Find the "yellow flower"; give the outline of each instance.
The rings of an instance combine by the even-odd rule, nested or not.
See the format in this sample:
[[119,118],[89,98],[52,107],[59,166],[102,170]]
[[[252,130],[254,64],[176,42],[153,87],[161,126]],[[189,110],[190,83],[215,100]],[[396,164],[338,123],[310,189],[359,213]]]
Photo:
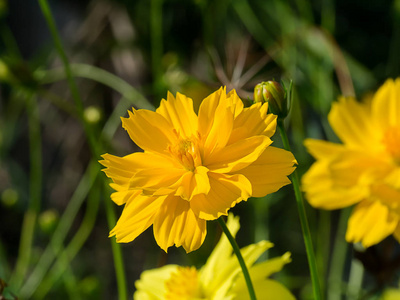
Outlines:
[[156,112],[145,110],[134,110],[129,113],[129,118],[122,118],[123,127],[127,130],[130,137],[145,152],[135,153],[120,158],[106,153],[101,162],[106,168],[104,173],[114,181],[111,185],[116,191],[110,198],[118,205],[126,204],[116,227],[111,231],[110,236],[116,236],[118,242],[131,242],[152,224],[156,241],[160,247],[166,251],[171,245],[182,246],[188,252],[195,250],[201,246],[206,235],[206,222],[227,214],[228,210],[237,203],[252,196],[259,197],[276,191],[281,187],[291,182],[287,177],[294,169],[295,159],[290,152],[269,146],[276,127],[276,116],[267,113],[268,105],[257,103],[248,108],[243,108],[243,104],[234,90],[227,94],[222,88],[202,101],[198,115],[194,112],[192,99],[178,93],[176,97],[169,93],[167,99],[162,101]]
[[[202,299],[215,300],[244,300],[249,299],[247,287],[238,262],[236,256],[232,254],[232,249],[226,237],[222,236],[219,242],[203,267],[198,270],[193,267],[184,267],[176,265],[169,265],[156,269],[144,271],[139,279],[135,284],[137,290],[134,295],[134,300],[198,300]],[[258,263],[254,262],[268,249],[272,247],[273,243],[263,241],[242,248],[241,252],[248,268],[258,300],[291,300],[295,299],[288,289],[278,282],[267,277],[281,270],[283,266],[291,261],[289,251],[282,256]],[[229,214],[227,225],[234,236],[240,227],[238,218]]]
[[337,136],[342,140],[343,144],[336,144],[324,141],[312,140],[306,140],[305,144],[309,151],[317,160],[303,178],[303,187],[309,202],[315,207],[326,209],[338,209],[356,204],[348,223],[346,238],[348,242],[361,242],[365,248],[378,243],[392,233],[400,241],[400,228],[399,224],[400,212],[400,78],[395,81],[389,79],[376,93],[371,100],[360,103],[350,98],[341,98],[338,103],[334,103],[328,117],[330,123]]

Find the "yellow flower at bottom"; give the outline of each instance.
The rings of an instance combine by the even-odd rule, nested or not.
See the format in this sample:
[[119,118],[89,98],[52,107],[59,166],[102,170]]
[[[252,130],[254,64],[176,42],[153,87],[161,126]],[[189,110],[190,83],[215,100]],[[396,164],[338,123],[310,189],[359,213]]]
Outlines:
[[[135,284],[137,290],[134,295],[134,300],[206,300],[244,300],[249,299],[247,287],[238,262],[236,256],[232,254],[232,249],[226,237],[222,236],[219,242],[203,267],[198,270],[193,267],[184,267],[176,265],[167,265],[161,268],[144,271],[139,279]],[[254,262],[268,249],[272,247],[273,243],[262,241],[242,248],[241,252],[248,268],[258,300],[291,300],[295,299],[288,289],[277,281],[266,278],[281,270],[283,266],[291,261],[289,251],[282,256],[258,263]],[[238,218],[230,214],[228,218],[227,226],[234,236],[240,227]]]
[[122,118],[122,122],[130,137],[144,152],[118,157],[108,154],[103,155],[104,160],[100,161],[105,167],[104,171],[113,181],[111,187],[117,191],[110,196],[117,205],[125,205],[122,215],[109,236],[116,236],[118,242],[130,242],[152,225],[156,241],[160,247],[166,251],[171,245],[182,246],[188,252],[195,250],[201,246],[206,235],[206,221],[216,219],[222,215],[227,215],[230,208],[252,196],[261,197],[273,192],[290,183],[287,176],[293,172],[296,161],[291,152],[270,146],[272,142],[270,138],[275,133],[276,123],[276,116],[267,113],[268,104],[257,103],[246,109],[234,90],[227,94],[223,87],[203,100],[198,115],[194,112],[192,99],[178,93],[176,98],[168,92],[167,100],[162,100],[159,108],[154,112],[146,110],[134,110],[129,113],[129,118]]
[[341,98],[338,102],[333,104],[328,117],[331,127],[344,144],[336,144],[324,141],[312,140],[306,140],[305,144],[309,151],[317,160],[303,177],[302,184],[309,203],[315,207],[326,209],[338,209],[356,204],[348,223],[346,238],[348,242],[360,242],[366,247],[377,244],[392,233],[400,241],[400,89],[400,78],[395,81],[389,79],[376,93],[370,101],[360,103],[350,98]]

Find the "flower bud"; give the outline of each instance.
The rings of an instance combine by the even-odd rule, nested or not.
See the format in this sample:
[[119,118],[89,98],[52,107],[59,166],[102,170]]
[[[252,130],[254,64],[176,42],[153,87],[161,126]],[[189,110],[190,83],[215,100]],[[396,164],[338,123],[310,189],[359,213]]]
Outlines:
[[280,118],[285,118],[288,113],[288,108],[285,89],[282,84],[275,81],[268,81],[266,82],[262,82],[256,85],[254,92],[254,102],[268,102],[270,112],[276,115]]

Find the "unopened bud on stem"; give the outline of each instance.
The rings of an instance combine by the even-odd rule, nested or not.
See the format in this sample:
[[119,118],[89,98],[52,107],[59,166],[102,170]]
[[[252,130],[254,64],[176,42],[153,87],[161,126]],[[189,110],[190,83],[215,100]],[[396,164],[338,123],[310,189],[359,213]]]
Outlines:
[[268,102],[270,112],[274,114],[283,119],[287,116],[288,112],[288,107],[287,94],[282,84],[275,81],[268,81],[266,82],[262,82],[256,85],[254,92],[254,102],[261,102],[263,103]]

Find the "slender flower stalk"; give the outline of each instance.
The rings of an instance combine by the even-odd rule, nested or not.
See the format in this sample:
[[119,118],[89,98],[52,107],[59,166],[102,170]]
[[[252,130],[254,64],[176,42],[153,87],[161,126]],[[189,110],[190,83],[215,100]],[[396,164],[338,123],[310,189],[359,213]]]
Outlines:
[[10,283],[17,289],[21,287],[28,269],[31,256],[32,245],[34,237],[35,226],[38,214],[40,210],[40,206],[42,183],[42,168],[41,164],[42,160],[41,151],[41,139],[39,115],[39,111],[36,97],[30,96],[26,100],[28,113],[29,125],[30,157],[30,200],[28,209],[24,216],[18,260],[16,266],[15,272]]
[[[95,157],[99,156],[101,152],[101,145],[97,142],[96,137],[90,125],[85,120],[83,114],[83,103],[81,98],[75,81],[73,77],[70,65],[62,44],[52,13],[48,4],[47,0],[39,0],[40,7],[45,18],[49,29],[53,38],[56,49],[62,61],[69,86],[76,107],[92,152]],[[127,299],[126,282],[121,251],[120,246],[113,241],[111,241],[113,257],[114,257],[114,264],[116,269],[118,290],[119,292],[119,299]],[[115,213],[106,206],[107,210],[107,215],[109,222],[115,219]]]
[[[313,288],[314,298],[315,300],[322,299],[322,295],[319,281],[315,255],[314,253],[312,240],[307,218],[304,202],[303,196],[300,187],[300,183],[298,174],[296,169],[290,176],[294,190],[296,201],[298,208],[300,221],[302,229],[306,250],[310,271],[312,284]],[[282,140],[285,149],[291,152],[291,149],[284,125],[283,119],[278,119],[277,124]]]
[[222,217],[218,218],[218,222],[229,241],[238,260],[243,273],[248,290],[249,294],[251,300],[256,300],[256,297],[253,285],[251,280],[250,275],[245,262],[240,251],[240,249],[237,244],[236,241],[230,232],[224,220],[223,220]]

